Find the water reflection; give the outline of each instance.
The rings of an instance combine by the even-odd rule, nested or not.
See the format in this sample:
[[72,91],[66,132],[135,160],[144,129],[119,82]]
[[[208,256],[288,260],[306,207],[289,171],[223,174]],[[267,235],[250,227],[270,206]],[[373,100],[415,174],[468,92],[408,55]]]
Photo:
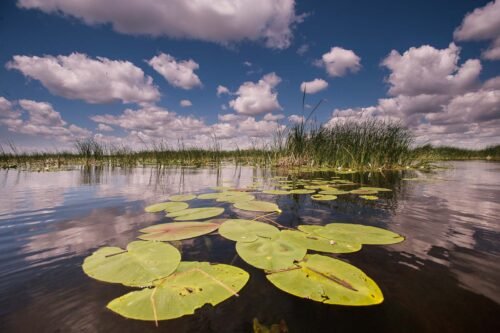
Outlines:
[[[387,299],[382,306],[359,309],[326,306],[286,295],[270,285],[261,272],[248,266],[235,255],[234,244],[217,236],[208,236],[177,243],[185,259],[232,263],[250,272],[252,279],[239,298],[224,303],[215,309],[204,308],[197,315],[161,324],[160,330],[179,332],[249,332],[254,315],[266,322],[277,322],[284,318],[292,331],[328,331],[333,317],[337,328],[372,329],[383,331],[397,331],[402,327],[412,327],[419,331],[440,327],[444,330],[459,331],[500,325],[499,318],[490,313],[500,314],[500,225],[498,221],[500,210],[500,167],[496,163],[476,162],[453,163],[453,168],[427,173],[411,171],[341,175],[345,179],[372,186],[393,188],[393,192],[381,193],[381,200],[369,203],[353,196],[341,196],[333,202],[314,202],[307,195],[277,196],[258,194],[259,198],[276,202],[284,212],[276,220],[283,225],[324,224],[335,220],[381,226],[405,235],[406,241],[393,247],[365,247],[360,253],[340,256],[364,270],[379,283]],[[102,245],[124,246],[135,239],[140,228],[168,220],[161,214],[145,214],[143,206],[167,199],[172,194],[205,192],[216,186],[249,187],[256,181],[267,187],[271,187],[271,177],[284,174],[282,170],[238,166],[224,166],[220,168],[100,168],[90,167],[58,172],[38,173],[0,170],[0,331],[153,331],[154,327],[144,323],[124,320],[105,309],[105,304],[128,289],[90,280],[82,272],[80,266],[84,257]],[[332,177],[332,173],[305,173],[302,177],[313,178]],[[472,318],[466,318],[471,307],[481,311]],[[226,217],[236,217],[230,205],[226,205]],[[419,178],[415,182],[404,178]]]

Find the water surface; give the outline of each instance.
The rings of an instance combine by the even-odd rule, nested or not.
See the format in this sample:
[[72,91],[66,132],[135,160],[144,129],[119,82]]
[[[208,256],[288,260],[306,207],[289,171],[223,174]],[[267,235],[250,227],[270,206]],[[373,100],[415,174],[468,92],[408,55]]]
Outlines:
[[[252,277],[237,298],[232,298],[215,307],[205,306],[194,315],[160,323],[159,329],[151,323],[124,319],[105,308],[109,301],[128,292],[130,288],[94,281],[81,271],[82,260],[102,245],[123,246],[137,238],[139,228],[170,221],[162,214],[144,214],[144,206],[167,199],[170,194],[210,192],[210,187],[223,185],[242,188],[250,185],[257,179],[266,186],[270,177],[284,172],[268,169],[227,166],[220,168],[123,169],[97,168],[78,168],[68,171],[42,173],[11,170],[0,170],[0,332],[252,332],[252,318],[268,324],[284,320],[292,332],[476,332],[500,332],[500,164],[485,162],[455,162],[448,168],[428,173],[409,171],[340,176],[363,184],[392,188],[393,192],[383,193],[377,202],[368,202],[350,195],[331,202],[313,202],[309,195],[277,196],[257,194],[259,198],[276,202],[284,212],[276,220],[283,225],[320,224],[342,221],[383,227],[407,236],[406,242],[390,246],[364,246],[361,252],[337,256],[360,268],[377,282],[386,298],[382,305],[355,308],[321,304],[292,296],[280,291],[267,281],[263,272],[248,265],[235,255],[234,243],[217,236],[206,236],[181,242],[180,249],[184,260],[231,263],[248,271]],[[333,173],[313,173],[303,177],[332,177]],[[228,204],[225,217],[237,217]],[[198,200],[193,206],[206,206],[209,202]]]

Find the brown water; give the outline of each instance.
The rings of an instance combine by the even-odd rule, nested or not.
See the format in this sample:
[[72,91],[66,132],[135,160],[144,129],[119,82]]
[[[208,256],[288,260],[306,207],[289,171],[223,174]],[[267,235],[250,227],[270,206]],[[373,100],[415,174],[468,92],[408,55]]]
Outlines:
[[[170,169],[159,171],[153,168],[121,169],[78,169],[70,171],[39,173],[0,170],[0,332],[252,332],[252,318],[268,324],[284,320],[291,332],[500,332],[500,164],[484,162],[455,162],[450,168],[429,173],[416,172],[352,175],[341,176],[365,184],[393,188],[393,192],[383,194],[378,202],[367,202],[353,196],[340,196],[337,201],[318,203],[311,200],[309,195],[282,196],[256,195],[278,204],[283,211],[277,221],[284,225],[317,224],[344,221],[383,227],[405,235],[407,241],[393,246],[365,246],[360,252],[338,256],[363,270],[377,282],[384,294],[384,304],[368,307],[346,307],[322,304],[292,296],[280,291],[267,281],[262,271],[251,267],[235,256],[234,243],[217,236],[206,236],[182,242],[181,251],[184,260],[232,263],[250,272],[251,277],[238,298],[232,298],[215,307],[205,306],[194,315],[160,323],[159,329],[151,323],[124,319],[105,308],[109,301],[128,292],[128,288],[92,280],[83,273],[81,267],[84,258],[103,245],[124,246],[137,237],[140,228],[169,220],[161,214],[149,214],[142,211],[146,205],[164,200],[173,193],[202,193],[217,185],[244,187],[254,182],[253,177],[275,176],[274,170],[229,166],[218,169]],[[228,204],[225,217],[236,217]],[[303,177],[333,176],[326,173],[315,173]],[[402,180],[403,177],[419,177],[418,181]],[[206,200],[194,204],[207,205]]]

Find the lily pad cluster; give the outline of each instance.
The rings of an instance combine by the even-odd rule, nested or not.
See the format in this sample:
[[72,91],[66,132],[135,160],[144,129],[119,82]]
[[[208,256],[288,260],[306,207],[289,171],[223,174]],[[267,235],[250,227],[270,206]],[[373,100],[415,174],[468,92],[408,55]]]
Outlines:
[[[200,194],[184,194],[171,196],[169,201],[146,206],[145,211],[151,213],[164,213],[172,222],[153,225],[140,230],[139,241],[133,241],[124,249],[116,247],[102,247],[84,260],[83,269],[86,274],[95,279],[111,283],[119,283],[129,287],[139,288],[111,301],[107,306],[111,310],[127,318],[154,321],[177,318],[192,313],[205,304],[216,305],[233,296],[237,296],[249,279],[248,273],[241,269],[230,265],[204,262],[183,262],[179,250],[167,242],[184,240],[206,235],[217,234],[236,243],[235,248],[240,258],[248,264],[264,271],[268,280],[283,291],[296,296],[328,304],[352,305],[359,306],[377,304],[383,301],[382,292],[375,282],[358,268],[345,262],[331,257],[332,254],[349,253],[361,250],[364,245],[385,245],[398,243],[404,240],[402,236],[387,230],[370,226],[341,223],[333,223],[325,225],[300,225],[296,228],[285,227],[268,217],[282,212],[276,203],[256,199],[254,194],[258,192],[271,195],[308,194],[314,200],[335,200],[339,195],[356,194],[367,200],[373,200],[377,192],[391,191],[383,188],[361,187],[350,191],[343,188],[357,184],[334,177],[329,180],[320,179],[294,180],[279,177],[274,179],[276,189],[262,191],[262,183],[256,183],[249,189],[235,189],[227,186],[214,188],[215,192]],[[252,219],[213,219],[223,214],[225,210],[220,204],[231,204],[237,214],[246,211],[263,214]],[[188,202],[195,201],[215,200],[215,206],[191,208]]]

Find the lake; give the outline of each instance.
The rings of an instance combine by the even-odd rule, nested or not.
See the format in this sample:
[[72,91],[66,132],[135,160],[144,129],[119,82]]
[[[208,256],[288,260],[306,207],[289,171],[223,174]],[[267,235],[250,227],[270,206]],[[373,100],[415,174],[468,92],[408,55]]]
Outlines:
[[[500,332],[500,163],[481,161],[443,163],[444,168],[428,172],[408,171],[338,175],[343,179],[374,186],[390,188],[393,192],[381,192],[379,200],[368,201],[352,195],[339,196],[337,200],[321,202],[311,200],[310,195],[275,196],[257,193],[257,198],[277,203],[283,211],[275,221],[292,228],[300,224],[323,224],[339,221],[382,227],[406,236],[405,242],[384,246],[364,246],[360,252],[335,256],[358,267],[377,282],[385,297],[383,304],[366,307],[347,307],[323,304],[293,296],[281,291],[267,281],[263,272],[247,264],[235,255],[235,243],[216,235],[203,236],[177,244],[184,260],[230,263],[247,271],[251,278],[238,297],[233,297],[214,307],[205,306],[192,315],[159,323],[158,329],[153,323],[126,319],[106,309],[107,302],[130,291],[128,287],[95,281],[83,273],[81,266],[84,259],[101,246],[125,246],[139,235],[138,230],[153,224],[172,221],[161,213],[144,213],[145,206],[168,199],[169,195],[181,193],[206,193],[216,186],[248,187],[257,180],[267,189],[273,176],[285,174],[283,170],[228,165],[215,168],[79,168],[56,172],[0,171],[0,332],[252,332],[253,317],[268,325],[284,321],[291,332]],[[330,172],[302,173],[301,178],[328,178],[337,174]],[[228,203],[224,217],[237,218]],[[193,206],[207,206],[207,201],[195,200]]]

